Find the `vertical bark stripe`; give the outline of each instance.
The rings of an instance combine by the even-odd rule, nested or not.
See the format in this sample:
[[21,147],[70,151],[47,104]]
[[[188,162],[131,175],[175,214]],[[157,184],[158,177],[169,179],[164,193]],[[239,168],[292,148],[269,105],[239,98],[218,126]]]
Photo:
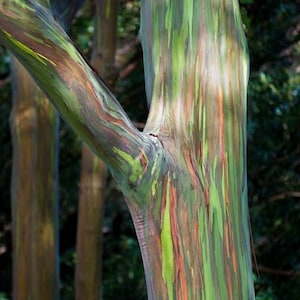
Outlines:
[[[174,264],[175,262],[174,271],[176,274],[176,285],[179,284],[180,286],[180,299],[187,299],[188,292],[187,281],[186,272],[185,274],[186,261],[184,261],[184,249],[182,249],[182,245],[184,245],[184,239],[183,241],[184,234],[182,234],[183,228],[180,228],[177,220],[178,216],[177,202],[179,201],[181,203],[183,199],[177,199],[183,197],[177,194],[176,188],[172,185],[171,188],[170,202],[171,206],[170,216],[171,226],[171,232],[173,244],[174,256]],[[182,220],[189,220],[184,212],[181,215]]]
[[168,299],[173,300],[173,292],[174,270],[174,257],[171,228],[170,207],[170,188],[171,190],[170,178],[171,177],[167,176],[166,189],[164,197],[166,202],[165,207],[162,218],[161,242],[162,248],[162,272],[163,278],[166,283],[168,292]]
[[218,86],[218,104],[219,122],[219,147],[220,159],[222,163],[224,160],[225,155],[224,150],[224,107],[223,109],[224,102],[223,97],[222,90],[220,86]]

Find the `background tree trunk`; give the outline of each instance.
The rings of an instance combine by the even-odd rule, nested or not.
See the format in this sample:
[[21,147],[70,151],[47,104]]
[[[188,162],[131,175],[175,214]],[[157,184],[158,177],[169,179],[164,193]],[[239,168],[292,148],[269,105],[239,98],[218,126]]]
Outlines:
[[[59,299],[59,263],[58,246],[59,242],[58,231],[58,134],[59,120],[55,109],[35,83],[29,74],[17,60],[12,58],[12,71],[14,79],[13,96],[13,109],[11,115],[11,130],[13,145],[13,159],[11,191],[13,230],[13,299]],[[61,21],[65,18],[63,23],[65,27],[69,25],[78,8],[79,0],[52,2],[52,8],[59,16]],[[49,2],[45,0],[40,0],[39,3],[49,8]]]
[[58,227],[57,170],[57,161],[58,151],[57,147],[58,129],[58,117],[52,105],[39,89],[23,66],[12,58],[12,67],[14,80],[13,97],[13,109],[11,115],[11,130],[13,145],[13,160],[11,190],[13,230],[13,299],[40,299],[42,294],[45,300],[58,299],[59,292],[58,279],[59,268],[58,263]]
[[[104,212],[105,192],[107,173],[106,165],[92,152],[86,144],[82,145],[82,155],[79,204],[78,216],[77,239],[77,254],[75,287],[76,293],[76,299],[102,299],[102,232]],[[116,76],[114,64],[116,48],[117,11],[118,5],[118,1],[111,1],[103,0],[101,1],[95,1],[96,11],[95,16],[94,39],[91,64],[101,77],[113,88]]]

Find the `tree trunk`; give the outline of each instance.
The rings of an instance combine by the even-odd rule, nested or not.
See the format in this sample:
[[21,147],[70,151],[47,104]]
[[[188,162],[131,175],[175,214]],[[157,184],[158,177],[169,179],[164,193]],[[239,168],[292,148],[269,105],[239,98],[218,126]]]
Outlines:
[[77,248],[77,256],[75,282],[76,299],[80,300],[84,298],[91,299],[101,299],[102,295],[102,230],[103,220],[104,198],[104,193],[106,185],[106,167],[102,161],[94,155],[88,147],[84,144],[82,148],[81,181],[80,179],[80,194],[78,212],[77,241],[76,250]]
[[13,98],[13,110],[11,116],[11,130],[13,146],[13,158],[11,192],[13,229],[13,299],[40,299],[42,294],[45,300],[58,299],[58,243],[57,226],[58,214],[57,183],[57,156],[58,120],[57,115],[51,103],[47,100],[23,67],[13,58],[13,77],[14,81]]
[[246,94],[248,75],[248,56],[237,1],[228,0],[202,1],[144,1],[142,11],[142,37],[148,97],[152,100],[151,109],[145,131],[157,137],[161,145],[162,161],[156,162],[161,174],[153,183],[152,194],[155,204],[149,204],[144,207],[132,209],[132,201],[128,201],[133,214],[140,243],[145,267],[149,299],[254,299],[250,258],[247,201],[246,162]]
[[[107,173],[106,165],[90,150],[86,144],[82,145],[82,157],[80,187],[77,234],[77,257],[75,283],[76,299],[80,300],[85,298],[90,299],[102,299],[102,232],[104,213],[105,192]],[[93,67],[103,79],[110,83],[110,87],[113,88],[115,79],[114,66],[116,43],[117,7],[117,1],[109,1],[103,0],[95,2],[96,7],[93,49],[91,63]]]
[[[147,95],[151,104],[150,113],[143,134],[137,131],[115,99],[101,81],[97,79],[65,35],[46,12],[34,4],[11,5],[2,0],[0,4],[0,37],[28,69],[62,115],[99,157],[105,161],[124,193],[136,228],[144,264],[149,299],[254,299],[250,253],[247,202],[246,163],[246,93],[248,77],[248,55],[237,0],[188,1],[170,0],[142,1],[141,33],[144,55]],[[42,69],[42,77],[35,75],[37,68]],[[16,7],[24,12],[21,17]]]

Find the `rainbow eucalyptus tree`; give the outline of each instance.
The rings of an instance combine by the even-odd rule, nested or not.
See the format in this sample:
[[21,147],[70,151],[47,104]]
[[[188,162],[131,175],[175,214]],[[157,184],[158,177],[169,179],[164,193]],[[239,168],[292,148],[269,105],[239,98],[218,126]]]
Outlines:
[[0,41],[7,46],[25,66],[65,119],[107,165],[124,194],[134,222],[141,250],[145,271],[149,299],[254,299],[249,240],[245,149],[246,139],[246,92],[248,76],[248,63],[247,50],[237,0],[186,1],[176,0],[166,0],[142,1],[141,24],[141,37],[144,55],[147,96],[151,105],[148,119],[143,133],[137,130],[110,91],[94,73],[73,46],[71,41],[46,8],[33,1],[0,0]]

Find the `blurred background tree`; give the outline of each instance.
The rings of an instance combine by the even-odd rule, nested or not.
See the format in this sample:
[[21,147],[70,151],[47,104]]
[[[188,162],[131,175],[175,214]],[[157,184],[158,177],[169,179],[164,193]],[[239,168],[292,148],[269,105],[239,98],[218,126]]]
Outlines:
[[[251,64],[248,105],[248,170],[249,200],[253,239],[253,256],[255,251],[257,264],[253,266],[257,299],[261,300],[276,299],[298,300],[300,293],[300,236],[298,230],[300,226],[300,133],[299,129],[300,117],[300,0],[266,0],[262,2],[257,0],[241,0],[243,20],[250,50]],[[109,176],[107,180],[105,216],[103,230],[104,235],[103,274],[103,299],[147,299],[141,258],[133,227],[121,194]],[[74,273],[77,214],[78,187],[80,171],[81,142],[63,122],[60,131],[60,227],[61,299],[74,299]],[[11,221],[10,204],[11,142],[8,117],[11,109],[11,85],[9,56],[5,49],[1,47],[0,74],[0,147],[0,299],[10,299],[11,287]],[[118,48],[123,49],[127,45],[136,49],[131,59],[120,72],[116,82],[116,93],[131,118],[142,125],[147,115],[147,108],[144,89],[142,55],[136,39],[138,34],[140,1],[136,0],[131,1],[123,0],[120,4],[118,23]],[[91,55],[94,25],[93,20],[95,10],[91,2],[87,1],[72,24],[71,34],[81,52],[89,60]]]

